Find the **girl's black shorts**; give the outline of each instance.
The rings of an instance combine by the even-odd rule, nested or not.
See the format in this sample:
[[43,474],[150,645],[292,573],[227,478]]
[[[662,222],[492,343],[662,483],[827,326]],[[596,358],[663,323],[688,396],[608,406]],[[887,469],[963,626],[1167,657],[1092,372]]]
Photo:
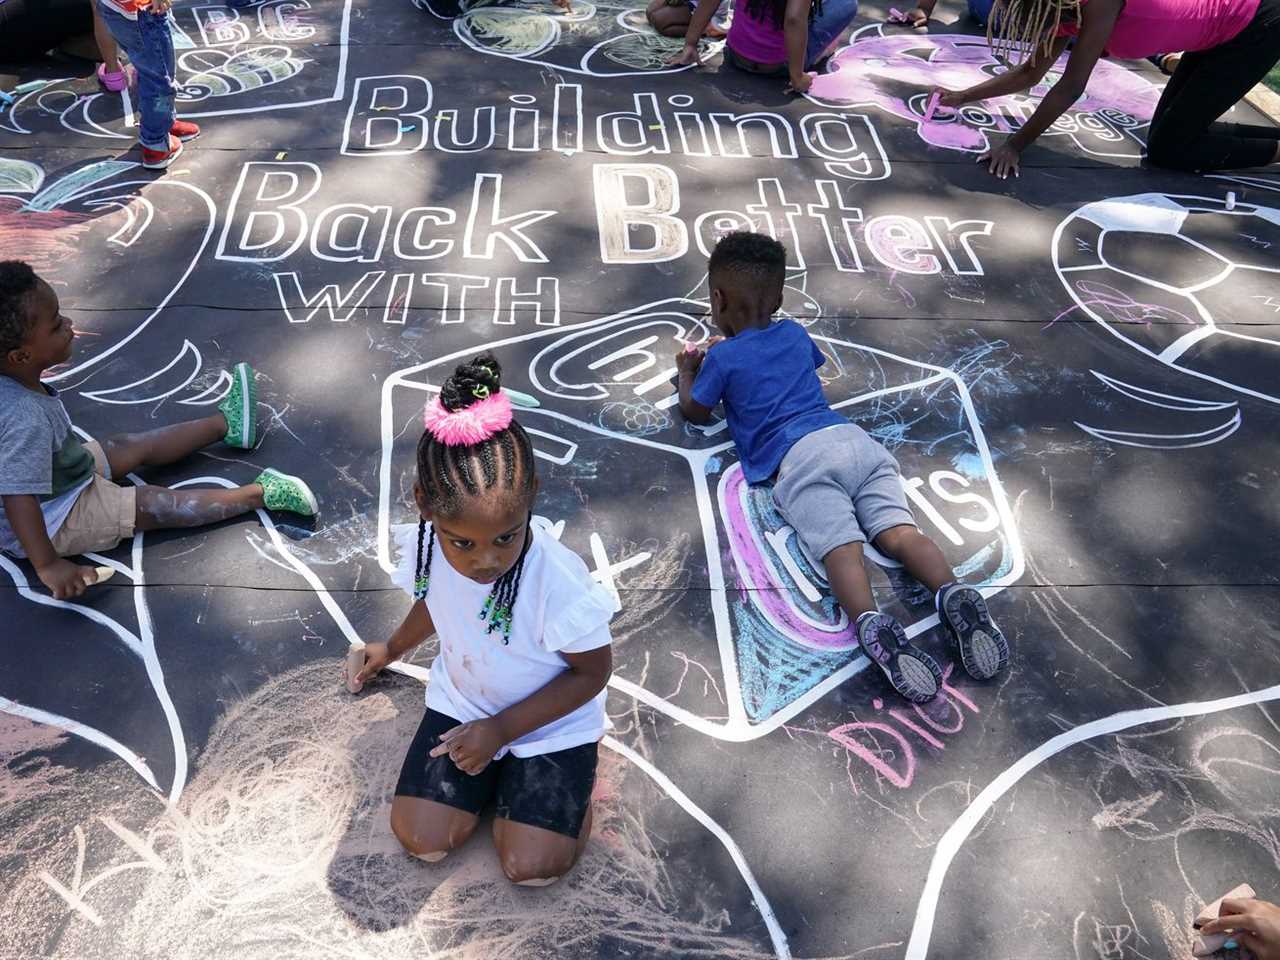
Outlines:
[[462,722],[428,708],[406,754],[395,795],[419,797],[479,815],[492,801],[497,817],[578,838],[589,807],[597,767],[598,744],[594,742],[542,755],[520,759],[509,752],[475,776],[462,772],[447,755],[432,758],[429,753],[440,743],[440,736]]

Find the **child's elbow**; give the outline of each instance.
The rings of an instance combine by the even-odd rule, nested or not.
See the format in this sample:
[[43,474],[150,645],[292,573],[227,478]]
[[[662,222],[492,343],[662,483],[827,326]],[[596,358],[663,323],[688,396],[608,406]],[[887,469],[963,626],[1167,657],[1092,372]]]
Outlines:
[[807,32],[808,26],[808,18],[806,14],[792,13],[787,13],[784,18],[784,31],[789,33],[795,31]]

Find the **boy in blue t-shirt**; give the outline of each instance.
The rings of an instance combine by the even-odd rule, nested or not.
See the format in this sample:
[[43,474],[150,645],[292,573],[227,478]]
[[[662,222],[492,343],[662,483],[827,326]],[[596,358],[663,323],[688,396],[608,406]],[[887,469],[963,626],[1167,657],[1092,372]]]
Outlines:
[[975,679],[990,679],[1008,663],[1008,646],[978,590],[960,583],[937,545],[917,528],[906,500],[897,462],[885,448],[828,406],[816,371],[826,360],[803,328],[791,319],[772,321],[781,305],[786,263],[786,248],[768,236],[738,231],[723,237],[711,255],[708,272],[712,319],[724,336],[712,340],[707,350],[677,353],[680,410],[688,421],[707,424],[716,405],[722,402],[747,482],[755,484],[774,478],[773,499],[779,512],[793,528],[811,557],[821,560],[836,599],[856,626],[859,644],[868,657],[881,667],[897,691],[914,702],[928,701],[941,689],[942,671],[933,657],[911,644],[897,619],[877,611],[863,561],[862,543],[871,542],[935,594],[939,616],[955,640],[963,667]]

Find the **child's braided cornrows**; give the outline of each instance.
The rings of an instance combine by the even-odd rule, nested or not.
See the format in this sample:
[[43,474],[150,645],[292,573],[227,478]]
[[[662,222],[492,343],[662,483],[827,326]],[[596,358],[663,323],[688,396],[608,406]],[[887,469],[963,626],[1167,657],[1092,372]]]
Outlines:
[[1063,21],[1064,12],[1078,13],[1080,7],[1079,0],[997,0],[988,19],[987,38],[996,57],[1012,64],[1021,63],[1037,55],[1047,55],[1051,50],[1053,42]]
[[[465,498],[498,489],[509,495],[528,498],[534,490],[535,470],[533,449],[528,435],[514,419],[510,425],[476,444],[451,446],[439,441],[430,430],[424,431],[417,448],[417,475],[431,514],[446,517],[457,515]],[[492,355],[486,354],[458,367],[440,390],[440,404],[449,412],[461,411],[499,392],[501,384],[501,367]],[[525,559],[532,537],[526,529],[524,546],[515,565],[496,581],[479,615],[487,622],[487,633],[501,632],[504,644],[509,641],[511,623]],[[414,590],[419,599],[426,596],[435,541],[434,525],[427,541],[425,520],[420,520]]]

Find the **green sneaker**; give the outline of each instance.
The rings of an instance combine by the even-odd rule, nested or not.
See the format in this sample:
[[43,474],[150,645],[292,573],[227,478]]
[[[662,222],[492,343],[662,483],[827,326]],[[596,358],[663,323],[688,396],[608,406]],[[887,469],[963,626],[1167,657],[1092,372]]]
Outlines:
[[257,440],[257,424],[255,372],[249,364],[241,362],[232,369],[233,386],[218,408],[224,414],[228,427],[224,440],[227,445],[243,449],[253,449]]
[[315,516],[318,512],[318,503],[312,491],[301,478],[283,473],[272,468],[267,468],[254,481],[264,488],[264,505],[269,510],[295,513],[305,516]]

